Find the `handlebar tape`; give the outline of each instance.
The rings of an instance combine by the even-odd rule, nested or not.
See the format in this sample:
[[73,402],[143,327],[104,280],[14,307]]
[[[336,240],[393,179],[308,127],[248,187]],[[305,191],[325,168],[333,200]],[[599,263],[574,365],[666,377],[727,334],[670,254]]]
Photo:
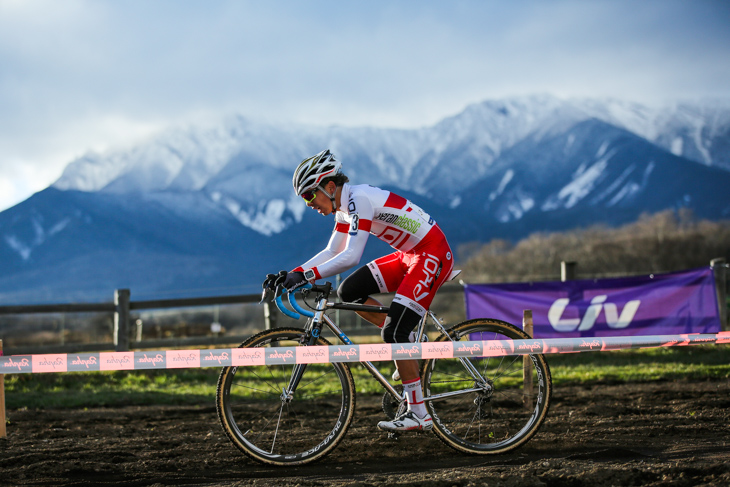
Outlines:
[[[314,313],[301,307],[296,300],[294,294],[304,289],[309,289],[313,286],[308,283],[292,291],[287,291],[276,297],[275,302],[278,309],[285,315],[297,320],[300,318],[300,314],[309,317],[313,317]],[[288,294],[288,300],[293,309],[294,309],[300,313],[297,313],[289,310],[283,303],[282,298],[284,294]]]

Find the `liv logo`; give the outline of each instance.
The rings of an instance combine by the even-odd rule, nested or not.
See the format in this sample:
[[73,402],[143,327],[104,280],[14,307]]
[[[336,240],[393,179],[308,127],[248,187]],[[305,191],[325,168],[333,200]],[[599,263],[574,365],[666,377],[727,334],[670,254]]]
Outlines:
[[627,302],[619,316],[617,307],[614,303],[606,302],[608,295],[600,295],[593,298],[590,305],[582,318],[563,318],[564,311],[570,302],[568,298],[557,299],[551,306],[548,312],[548,319],[551,325],[556,331],[562,332],[583,331],[593,328],[602,310],[604,312],[606,322],[609,328],[614,329],[622,329],[628,327],[635,315],[641,303],[640,299]]

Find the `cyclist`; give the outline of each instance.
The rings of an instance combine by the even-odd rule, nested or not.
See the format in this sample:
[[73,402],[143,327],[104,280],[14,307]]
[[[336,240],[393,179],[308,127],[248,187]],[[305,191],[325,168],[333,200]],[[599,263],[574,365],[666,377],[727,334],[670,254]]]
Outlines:
[[[364,319],[380,327],[383,340],[388,343],[405,343],[413,340],[413,331],[428,309],[436,292],[449,277],[453,267],[453,256],[449,245],[442,231],[430,216],[410,201],[392,192],[367,185],[351,185],[347,176],[342,173],[342,165],[328,149],[300,162],[293,175],[293,184],[296,194],[302,196],[308,206],[323,215],[335,214],[335,228],[325,249],[300,266],[278,276],[269,273],[263,287],[273,288],[280,285],[290,291],[307,283],[341,273],[358,265],[370,233],[394,247],[395,252],[377,259],[358,269],[343,281],[338,289],[338,295],[341,301],[380,306],[371,294],[396,292],[388,313],[358,312]],[[394,379],[402,381],[408,404],[408,411],[391,421],[380,421],[378,428],[389,431],[430,430],[434,424],[424,405],[417,360],[396,360]]]

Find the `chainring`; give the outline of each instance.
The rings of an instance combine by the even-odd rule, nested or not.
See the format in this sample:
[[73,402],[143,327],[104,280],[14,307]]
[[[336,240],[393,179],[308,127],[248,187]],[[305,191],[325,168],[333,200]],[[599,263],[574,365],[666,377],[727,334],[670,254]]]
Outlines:
[[382,399],[382,410],[389,419],[394,419],[405,411],[407,407],[407,403],[404,396],[402,396],[403,392],[403,385],[398,385],[394,387],[401,395],[401,401],[397,401],[389,392],[385,392]]

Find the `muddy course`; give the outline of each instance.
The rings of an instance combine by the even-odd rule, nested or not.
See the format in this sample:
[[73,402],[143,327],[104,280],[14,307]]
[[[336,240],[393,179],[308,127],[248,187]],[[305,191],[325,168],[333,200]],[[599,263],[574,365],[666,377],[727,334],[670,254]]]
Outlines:
[[0,485],[59,486],[120,485],[258,486],[279,485],[326,486],[409,485],[438,486],[628,486],[633,485],[730,486],[730,380],[697,382],[657,382],[638,384],[599,384],[555,388],[551,410],[540,432],[525,446],[509,454],[494,456],[465,456],[445,446],[431,433],[410,434],[393,441],[374,427],[383,417],[379,397],[358,395],[355,421],[338,449],[322,461],[308,466],[287,468],[262,466],[246,458],[227,440],[218,422],[214,405],[167,407],[131,407],[60,410],[8,410],[8,437],[0,440]]

